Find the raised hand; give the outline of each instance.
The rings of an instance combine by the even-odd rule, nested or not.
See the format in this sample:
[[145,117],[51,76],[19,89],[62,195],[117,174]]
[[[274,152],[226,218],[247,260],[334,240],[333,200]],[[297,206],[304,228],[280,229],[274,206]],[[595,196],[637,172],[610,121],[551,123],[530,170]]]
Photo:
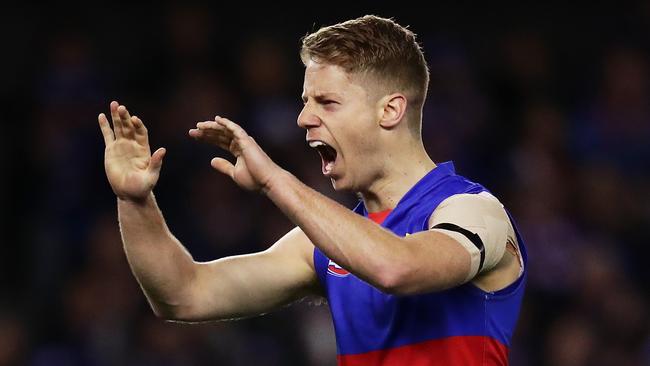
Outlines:
[[148,196],[158,180],[163,158],[166,151],[163,147],[151,154],[148,138],[148,132],[142,121],[137,116],[131,116],[125,106],[113,101],[110,106],[113,128],[109,125],[107,117],[102,112],[98,117],[99,124],[105,143],[105,157],[104,161],[107,178],[114,192],[119,198],[133,200],[141,200]]
[[234,165],[224,158],[213,158],[210,164],[213,168],[229,176],[241,187],[250,190],[264,191],[268,189],[272,180],[282,169],[273,162],[254,140],[237,124],[225,118],[217,116],[214,121],[198,122],[196,128],[189,131],[189,135],[197,140],[213,144],[230,152],[237,159]]

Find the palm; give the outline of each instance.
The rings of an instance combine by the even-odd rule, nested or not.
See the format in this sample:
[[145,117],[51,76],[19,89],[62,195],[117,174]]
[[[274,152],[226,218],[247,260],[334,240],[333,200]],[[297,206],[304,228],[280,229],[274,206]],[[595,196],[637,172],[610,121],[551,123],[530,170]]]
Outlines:
[[106,172],[109,182],[118,196],[143,197],[152,189],[156,182],[157,178],[148,169],[151,158],[150,150],[148,146],[143,146],[132,140],[121,139],[106,147],[105,156],[105,166]]
[[256,179],[252,176],[245,159],[243,155],[237,156],[237,159],[234,168],[232,179],[240,186],[245,189],[252,190],[259,190],[260,186]]
[[112,102],[110,107],[113,124],[112,130],[107,119],[102,113],[99,117],[99,122],[106,145],[105,154],[105,168],[108,180],[113,190],[118,197],[129,199],[142,199],[149,194],[157,182],[165,150],[160,148],[152,155],[149,147],[147,130],[141,120],[136,117],[131,117],[125,107],[119,106],[116,102]]
[[280,169],[266,154],[253,139],[240,126],[225,118],[216,117],[214,121],[198,122],[196,128],[189,131],[189,135],[195,139],[216,145],[221,148],[230,152],[236,159],[235,165],[222,158],[216,158],[212,160],[212,166],[221,172],[228,175],[241,187],[250,190],[264,190],[272,176]]

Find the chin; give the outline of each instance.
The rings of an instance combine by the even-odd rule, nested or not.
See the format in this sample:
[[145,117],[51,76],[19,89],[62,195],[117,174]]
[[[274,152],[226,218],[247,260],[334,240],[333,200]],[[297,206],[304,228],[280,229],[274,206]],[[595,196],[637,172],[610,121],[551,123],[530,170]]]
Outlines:
[[339,191],[342,190],[340,182],[333,178],[330,178],[330,181],[332,186],[335,191]]
[[348,181],[341,177],[336,178],[330,177],[331,184],[335,191],[339,192],[342,191],[354,191],[355,189],[354,184],[353,186],[352,182]]

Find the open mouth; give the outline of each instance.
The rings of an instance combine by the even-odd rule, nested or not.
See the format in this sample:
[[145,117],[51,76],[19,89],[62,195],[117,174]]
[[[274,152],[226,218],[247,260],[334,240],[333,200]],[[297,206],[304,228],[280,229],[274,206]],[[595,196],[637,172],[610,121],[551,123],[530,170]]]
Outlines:
[[309,146],[317,150],[322,160],[322,171],[324,175],[328,175],[332,172],[337,156],[337,151],[333,148],[327,144],[322,141],[318,140],[309,141]]

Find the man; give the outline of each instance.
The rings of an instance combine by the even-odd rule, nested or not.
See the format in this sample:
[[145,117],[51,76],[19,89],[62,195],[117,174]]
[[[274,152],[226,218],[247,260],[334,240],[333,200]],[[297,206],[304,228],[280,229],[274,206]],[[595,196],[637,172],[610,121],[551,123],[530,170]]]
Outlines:
[[125,251],[133,271],[156,314],[167,319],[189,321],[231,319],[263,313],[312,294],[326,296],[334,319],[339,365],[507,365],[507,352],[524,291],[525,247],[503,206],[486,189],[455,174],[452,163],[435,164],[426,154],[421,137],[422,110],[429,80],[426,62],[412,32],[389,19],[367,16],[321,29],[303,39],[301,57],[306,67],[302,99],[304,106],[297,123],[306,130],[306,142],[320,153],[323,174],[330,179],[335,189],[356,191],[362,199],[354,212],[316,192],[274,163],[239,125],[218,115],[214,121],[200,122],[188,135],[228,150],[236,159],[235,164],[221,158],[212,159],[211,167],[231,177],[241,188],[262,192],[298,226],[265,251],[198,264],[169,231],[152,195],[166,151],[161,148],[150,154],[147,131],[142,121],[116,102],[111,103],[112,130],[104,113],[98,119],[106,143],[105,166],[108,179],[118,199],[118,211]]

